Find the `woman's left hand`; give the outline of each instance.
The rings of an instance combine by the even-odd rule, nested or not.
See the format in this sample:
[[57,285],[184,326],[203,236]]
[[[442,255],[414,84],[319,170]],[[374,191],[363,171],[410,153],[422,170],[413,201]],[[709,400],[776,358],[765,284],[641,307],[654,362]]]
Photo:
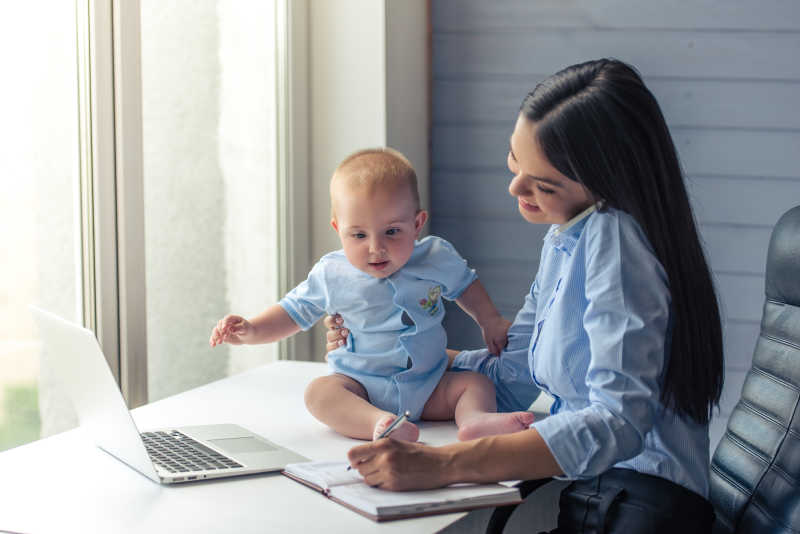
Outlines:
[[325,316],[323,322],[326,328],[326,352],[325,359],[327,362],[327,353],[345,345],[349,331],[344,327],[342,317],[338,314]]
[[449,457],[443,448],[426,445],[416,442],[399,441],[389,438],[385,438],[352,448],[347,454],[351,466],[359,471],[368,485],[394,491],[428,489],[442,487],[451,483],[447,475],[452,475],[446,467]]
[[482,333],[488,349],[491,354],[495,355],[499,355],[506,346],[508,341],[507,333],[512,323],[499,314],[481,325]]

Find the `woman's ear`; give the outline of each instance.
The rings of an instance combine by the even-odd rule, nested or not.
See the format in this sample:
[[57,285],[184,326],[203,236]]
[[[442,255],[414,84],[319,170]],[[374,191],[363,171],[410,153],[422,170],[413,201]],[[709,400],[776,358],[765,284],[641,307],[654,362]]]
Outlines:
[[415,217],[415,238],[418,238],[422,229],[427,221],[428,215],[427,211],[423,210],[419,210]]

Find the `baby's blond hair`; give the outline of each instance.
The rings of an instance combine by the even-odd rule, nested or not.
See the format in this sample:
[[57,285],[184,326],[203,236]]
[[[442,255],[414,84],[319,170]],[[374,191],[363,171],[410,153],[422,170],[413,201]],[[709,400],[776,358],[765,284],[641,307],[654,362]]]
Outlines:
[[410,161],[401,153],[394,149],[386,147],[381,147],[360,150],[346,157],[338,166],[332,176],[330,185],[331,203],[331,214],[335,218],[333,197],[336,184],[341,183],[351,188],[364,187],[370,190],[387,187],[398,187],[405,186],[409,188],[416,211],[420,210],[420,202],[416,174]]

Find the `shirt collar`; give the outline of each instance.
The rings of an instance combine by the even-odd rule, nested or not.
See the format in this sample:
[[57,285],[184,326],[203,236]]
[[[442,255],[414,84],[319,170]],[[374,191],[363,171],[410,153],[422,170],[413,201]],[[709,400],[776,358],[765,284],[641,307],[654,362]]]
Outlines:
[[568,221],[560,225],[552,225],[544,239],[546,242],[550,242],[554,248],[561,250],[570,255],[576,244],[584,223],[587,218],[599,207],[600,203],[598,202],[585,209]]

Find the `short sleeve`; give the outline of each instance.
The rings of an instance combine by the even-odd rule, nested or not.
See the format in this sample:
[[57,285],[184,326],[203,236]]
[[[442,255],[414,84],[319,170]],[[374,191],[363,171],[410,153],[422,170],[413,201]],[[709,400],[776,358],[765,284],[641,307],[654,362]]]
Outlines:
[[284,298],[280,300],[279,304],[303,331],[308,330],[321,318],[325,315],[329,302],[329,295],[326,282],[324,261],[320,261],[312,269],[307,279],[290,291]]
[[426,252],[425,263],[429,272],[433,273],[432,279],[442,285],[442,296],[449,300],[456,300],[477,278],[475,270],[470,268],[465,260],[447,240],[433,236],[425,239],[425,244],[428,248]]

